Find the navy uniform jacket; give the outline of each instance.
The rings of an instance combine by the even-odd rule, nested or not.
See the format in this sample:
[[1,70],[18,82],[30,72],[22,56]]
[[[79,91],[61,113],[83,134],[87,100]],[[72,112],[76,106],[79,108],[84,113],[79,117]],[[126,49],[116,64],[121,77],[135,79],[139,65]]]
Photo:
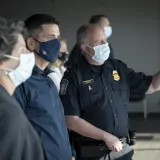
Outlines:
[[53,82],[47,75],[50,71],[51,70],[47,69],[44,71],[40,70],[39,68],[35,66],[33,72],[32,76],[24,83],[17,88],[14,94],[15,97],[18,101],[22,107],[29,120],[39,135],[47,157],[47,160],[71,160],[72,155],[71,154],[71,150],[69,141],[67,128],[65,124],[64,113],[63,107],[59,97],[57,89]]
[[[127,107],[128,109],[130,90],[134,93],[144,94],[148,89],[150,85],[152,80],[152,76],[147,76],[142,73],[137,73],[133,70],[129,68],[125,64],[118,60],[110,59],[105,62],[103,66],[93,66],[88,63],[83,56],[81,60],[77,65],[68,69],[65,74],[63,78],[61,83],[60,96],[64,107],[65,115],[71,115],[78,116],[82,118],[93,125],[118,137],[126,137],[128,134],[128,116]],[[91,140],[76,134],[75,134],[73,139],[77,141],[84,140]]]

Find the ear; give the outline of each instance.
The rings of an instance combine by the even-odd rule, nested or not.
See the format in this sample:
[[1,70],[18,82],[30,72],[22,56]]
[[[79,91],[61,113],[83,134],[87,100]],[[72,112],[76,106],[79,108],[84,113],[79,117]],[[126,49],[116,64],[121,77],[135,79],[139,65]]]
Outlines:
[[27,39],[26,42],[27,47],[30,51],[34,51],[36,47],[35,40],[31,37]]
[[85,44],[82,44],[80,47],[82,51],[86,53],[87,52],[87,48]]

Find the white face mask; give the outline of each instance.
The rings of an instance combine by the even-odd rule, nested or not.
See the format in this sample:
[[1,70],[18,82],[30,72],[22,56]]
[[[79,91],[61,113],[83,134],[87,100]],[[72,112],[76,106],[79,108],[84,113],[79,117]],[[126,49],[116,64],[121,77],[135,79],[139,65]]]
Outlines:
[[104,30],[106,38],[109,38],[111,36],[112,32],[112,27],[111,26],[107,26],[103,28],[105,29]]
[[108,43],[105,43],[107,44],[103,44],[98,46],[93,47],[93,48],[95,52],[95,54],[92,58],[93,60],[99,63],[102,63],[106,61],[109,57],[110,53],[110,49],[108,45]]
[[8,77],[9,76],[16,87],[27,80],[31,75],[32,73],[33,68],[35,64],[35,58],[34,53],[28,53],[26,54],[22,54],[21,53],[20,58],[18,58],[13,56],[7,55],[2,55],[4,56],[12,59],[19,60],[20,60],[20,63],[19,65],[16,69],[12,70],[14,69],[10,69],[4,68],[4,71],[5,69],[8,73]]

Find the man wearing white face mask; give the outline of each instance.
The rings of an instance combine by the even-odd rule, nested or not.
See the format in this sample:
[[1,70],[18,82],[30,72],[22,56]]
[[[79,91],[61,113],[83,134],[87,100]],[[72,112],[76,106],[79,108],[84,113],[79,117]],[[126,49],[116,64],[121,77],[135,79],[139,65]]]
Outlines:
[[0,156],[0,160],[33,160],[37,159],[40,160],[44,160],[43,150],[41,144],[40,140],[36,132],[31,125],[27,119],[18,103],[12,96],[13,93],[17,86],[28,79],[31,75],[35,62],[35,58],[33,53],[28,53],[23,36],[25,32],[22,22],[8,22],[4,19],[0,18],[0,152],[1,152]]
[[[98,15],[93,15],[90,20],[89,23],[92,24],[97,24],[101,26],[104,30],[105,35],[107,39],[110,38],[111,34],[112,36],[112,27],[109,20],[107,16],[102,14],[96,14]],[[110,52],[110,56],[108,57],[113,58],[114,58],[113,50],[111,45],[109,42]]]
[[127,110],[129,102],[130,90],[134,91],[134,93],[145,94],[149,94],[160,90],[160,72],[152,76],[148,76],[143,73],[137,73],[132,69],[128,68],[126,64],[118,60],[113,59],[109,59],[110,50],[106,38],[104,31],[99,25],[89,24],[91,25],[85,25],[80,28],[77,33],[77,42],[83,53],[83,56],[75,66],[68,68],[61,82],[60,95],[64,108],[66,119],[66,123],[71,132],[72,139],[76,150],[77,160],[91,159],[94,160],[132,160],[133,151],[129,145],[128,132],[128,115]]
[[[104,30],[105,35],[107,39],[112,35],[112,28],[109,20],[106,15],[97,14],[99,15],[94,15],[90,18],[89,23],[92,24],[96,24],[101,26]],[[82,55],[81,49],[80,49],[78,44],[76,44],[71,51],[70,54],[69,58],[66,64],[68,67],[78,63]],[[110,43],[108,43],[109,45],[110,51],[109,58],[114,58],[113,49]]]

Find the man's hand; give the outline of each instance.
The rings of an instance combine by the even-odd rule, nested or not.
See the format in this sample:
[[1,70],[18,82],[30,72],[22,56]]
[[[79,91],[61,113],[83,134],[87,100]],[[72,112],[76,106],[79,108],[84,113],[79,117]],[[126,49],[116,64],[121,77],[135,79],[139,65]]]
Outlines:
[[145,93],[147,94],[151,94],[157,91],[160,91],[160,72],[158,72],[158,73],[154,75],[152,79],[152,83],[151,83],[149,88],[147,92]]
[[103,140],[109,149],[114,152],[118,152],[122,150],[122,146],[123,146],[120,140],[116,137],[108,133],[107,132],[104,136]]
[[79,117],[75,116],[66,116],[66,123],[69,129],[70,129],[86,137],[93,138],[91,139],[101,140],[105,142],[105,143],[111,151],[118,152],[122,150],[122,144],[120,140],[116,137],[96,127],[84,120]]

